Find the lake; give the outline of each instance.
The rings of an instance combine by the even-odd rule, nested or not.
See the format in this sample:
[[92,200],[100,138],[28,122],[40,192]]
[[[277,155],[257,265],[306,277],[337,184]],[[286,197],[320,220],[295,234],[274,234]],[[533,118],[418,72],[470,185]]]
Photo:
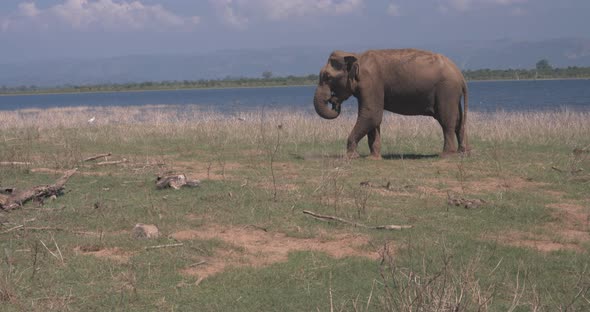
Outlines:
[[[300,86],[296,87],[209,89],[150,91],[58,94],[28,95],[12,95],[0,96],[0,110],[15,110],[19,109],[88,106],[131,106],[154,105],[180,105],[195,104],[205,109],[229,114],[244,111],[253,111],[263,109],[283,109],[313,112],[313,98],[315,86]],[[547,80],[525,81],[489,81],[469,82],[469,110],[482,112],[505,111],[553,111],[566,109],[573,111],[590,111],[590,79],[582,80]],[[349,109],[356,106],[356,100],[352,97],[344,104]]]

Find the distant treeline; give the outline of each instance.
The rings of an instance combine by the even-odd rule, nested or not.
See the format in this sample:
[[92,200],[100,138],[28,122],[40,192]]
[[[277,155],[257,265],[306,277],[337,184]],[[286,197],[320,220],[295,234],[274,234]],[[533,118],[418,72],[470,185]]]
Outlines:
[[[21,86],[17,87],[0,86],[0,94],[37,93],[66,93],[89,92],[101,92],[155,90],[194,89],[205,88],[228,88],[251,87],[263,87],[309,85],[317,84],[319,75],[277,77],[273,77],[271,72],[264,72],[262,78],[243,78],[227,77],[223,79],[171,81],[128,83],[81,85],[68,85],[56,87]],[[590,67],[582,67],[552,68],[545,59],[537,63],[537,69],[516,69],[496,70],[490,69],[468,70],[463,72],[467,80],[506,80],[561,79],[590,78]]]
[[573,66],[575,67],[559,68],[549,68],[541,70],[533,69],[528,70],[526,69],[518,69],[496,70],[488,69],[468,70],[462,72],[467,80],[519,80],[523,79],[527,80],[542,79],[569,79],[590,78],[590,67],[581,67]]
[[243,78],[227,77],[223,79],[170,81],[164,81],[154,82],[150,81],[135,83],[111,83],[87,85],[69,85],[49,88],[37,87],[39,86],[0,87],[0,94],[15,93],[61,93],[84,92],[101,92],[147,90],[162,90],[218,88],[261,87],[308,85],[316,84],[318,80],[318,75],[309,75],[307,76],[297,76],[258,78]]

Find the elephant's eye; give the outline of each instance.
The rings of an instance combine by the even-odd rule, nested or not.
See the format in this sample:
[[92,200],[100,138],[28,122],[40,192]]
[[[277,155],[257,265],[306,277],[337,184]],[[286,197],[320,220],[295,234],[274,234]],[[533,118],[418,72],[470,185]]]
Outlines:
[[341,70],[342,68],[342,64],[341,64],[336,60],[332,60],[331,59],[330,64],[335,70]]

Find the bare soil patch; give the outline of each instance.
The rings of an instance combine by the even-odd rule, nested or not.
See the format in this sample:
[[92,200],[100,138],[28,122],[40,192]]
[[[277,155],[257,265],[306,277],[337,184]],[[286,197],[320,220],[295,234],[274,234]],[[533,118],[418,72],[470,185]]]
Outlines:
[[133,255],[133,253],[123,250],[117,247],[111,248],[102,248],[91,246],[90,248],[86,246],[79,246],[74,249],[76,254],[89,255],[96,256],[94,257],[115,261],[121,263],[128,263],[130,259]]
[[581,242],[585,242],[590,241],[590,207],[585,207],[577,203],[563,202],[559,203],[548,204],[547,207],[554,209],[553,215],[558,221],[548,224],[547,228],[561,236],[569,240],[573,240]]
[[239,151],[241,155],[250,156],[263,156],[268,154],[268,152],[264,150],[260,149],[246,149],[246,150]]
[[[277,182],[276,184],[276,188],[277,190],[286,191],[294,191],[298,189],[298,187],[296,184],[288,183],[283,183]],[[270,190],[274,190],[275,186],[272,181],[270,182],[265,182],[257,183],[256,186],[263,189]]]
[[378,259],[379,255],[377,251],[368,251],[362,248],[367,245],[369,240],[367,236],[358,234],[341,234],[321,235],[317,238],[294,238],[278,232],[268,232],[252,227],[225,227],[218,225],[210,225],[202,228],[182,231],[171,234],[170,237],[179,240],[204,239],[202,240],[218,239],[235,248],[223,248],[216,250],[214,256],[203,259],[207,263],[194,267],[190,267],[183,270],[183,274],[194,275],[204,278],[220,273],[229,267],[249,266],[256,267],[268,266],[274,263],[287,261],[289,253],[295,251],[313,251],[324,252],[333,257],[340,258],[354,256]]
[[544,235],[536,235],[532,233],[514,231],[501,235],[500,237],[496,237],[500,243],[505,244],[510,246],[531,248],[541,252],[551,252],[561,250],[571,250],[581,252],[584,250],[575,243],[557,241],[549,238]]
[[237,169],[241,168],[242,164],[229,162],[221,163],[216,161],[210,162],[203,162],[194,160],[196,161],[175,161],[170,163],[171,170],[175,172],[181,172],[192,179],[205,180],[217,180],[232,179],[233,177],[230,172]]
[[[510,177],[500,178],[495,177],[491,178],[485,178],[477,180],[467,179],[463,182],[446,178],[443,178],[435,180],[426,180],[426,185],[417,186],[417,188],[420,192],[441,197],[446,197],[448,192],[474,194],[491,193],[509,190],[521,190],[535,187],[537,188],[546,185],[543,183],[530,181],[520,177]],[[434,187],[438,184],[444,184],[445,186],[441,188]]]
[[583,226],[588,227],[590,208],[578,204],[565,202],[555,203],[547,205],[547,207],[555,209],[554,215],[569,227],[578,227]]
[[556,199],[559,199],[566,195],[567,193],[559,191],[548,190],[544,190],[545,193],[550,196]]
[[579,204],[575,203],[562,202],[546,205],[555,210],[553,214],[557,221],[547,223],[539,227],[541,232],[549,234],[538,234],[522,232],[511,232],[496,238],[501,243],[513,246],[532,248],[542,252],[550,252],[558,250],[572,250],[580,252],[585,251],[579,244],[590,241],[589,223],[590,217],[589,213],[590,209]]

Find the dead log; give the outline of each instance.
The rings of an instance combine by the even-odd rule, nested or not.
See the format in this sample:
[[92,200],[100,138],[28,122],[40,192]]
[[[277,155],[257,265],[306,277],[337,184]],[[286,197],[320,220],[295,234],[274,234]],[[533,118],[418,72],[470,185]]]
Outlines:
[[14,188],[8,187],[9,188],[5,187],[0,187],[0,194],[7,194],[9,195],[13,193],[14,192]]
[[487,203],[485,200],[481,199],[472,199],[460,198],[451,196],[449,192],[447,192],[447,203],[450,205],[463,207],[466,209],[471,209],[478,208],[483,205]]
[[78,168],[66,171],[64,175],[57,180],[54,184],[37,186],[23,191],[13,190],[11,195],[4,199],[5,202],[0,203],[0,210],[8,211],[22,207],[22,205],[31,200],[42,202],[45,198],[62,195],[65,185],[71,176],[76,173]]
[[159,175],[156,179],[156,189],[162,189],[166,188],[171,187],[175,189],[179,189],[184,186],[189,187],[197,187],[201,184],[199,180],[192,180],[188,179],[184,174],[174,175],[160,177]]
[[360,223],[354,222],[337,217],[333,216],[325,215],[318,214],[314,212],[306,210],[303,210],[303,213],[311,216],[317,219],[324,221],[335,221],[351,225],[355,227],[359,227],[371,229],[386,230],[396,230],[409,229],[414,226],[408,225],[390,225],[370,226]]
[[112,153],[108,152],[110,153],[101,154],[84,159],[84,162],[87,162],[99,159],[100,158],[105,158],[112,155]]

